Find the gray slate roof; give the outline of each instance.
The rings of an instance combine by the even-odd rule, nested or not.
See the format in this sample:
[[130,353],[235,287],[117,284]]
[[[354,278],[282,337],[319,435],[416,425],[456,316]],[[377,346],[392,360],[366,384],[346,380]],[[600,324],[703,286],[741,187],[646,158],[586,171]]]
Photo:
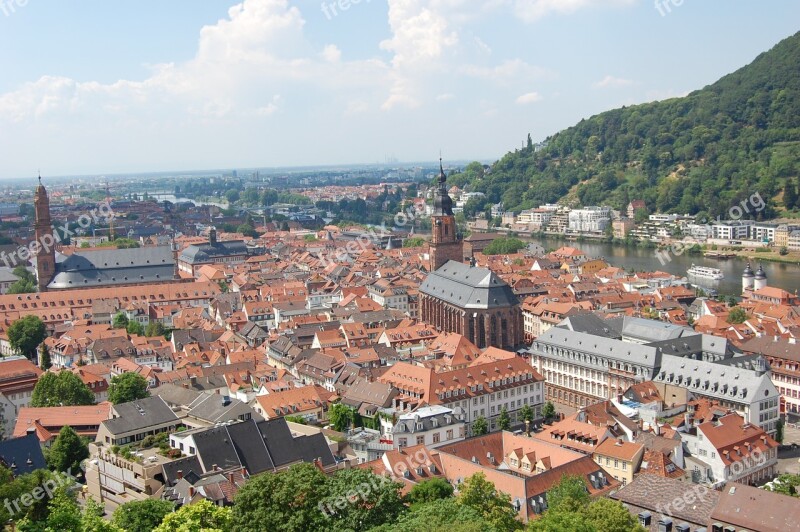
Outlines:
[[771,380],[768,372],[755,371],[746,367],[740,367],[685,358],[666,355],[662,359],[661,368],[653,380],[657,382],[665,382],[680,386],[698,395],[730,402],[751,403],[777,397],[778,393]]
[[56,266],[57,273],[48,285],[48,288],[60,289],[128,284],[135,282],[140,283],[168,281],[174,279],[174,259],[170,246],[154,246],[150,247],[123,249],[110,249],[75,253],[69,256],[59,255],[60,260]]
[[161,397],[154,396],[143,399],[116,405],[112,408],[118,417],[102,422],[111,434],[122,434],[145,429],[149,427],[173,422],[178,423],[179,419],[166,402]]
[[448,261],[445,265],[430,273],[420,288],[420,292],[430,296],[435,297],[460,308],[473,309],[482,309],[511,307],[519,304],[519,299],[508,284],[489,269],[473,267],[454,261]]
[[243,240],[235,240],[231,241],[220,241],[213,243],[208,243],[191,245],[184,249],[180,255],[179,260],[191,264],[197,264],[211,262],[217,257],[224,257],[247,254],[247,248]]

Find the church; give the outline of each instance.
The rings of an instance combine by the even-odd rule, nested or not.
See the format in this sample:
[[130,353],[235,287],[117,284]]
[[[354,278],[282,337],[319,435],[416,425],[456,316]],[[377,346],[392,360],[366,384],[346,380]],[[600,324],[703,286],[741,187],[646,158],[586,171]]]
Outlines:
[[519,299],[508,284],[490,270],[464,263],[463,239],[458,230],[452,208],[452,200],[448,194],[445,174],[440,160],[439,186],[435,194],[430,251],[431,272],[421,286],[419,306],[422,320],[443,331],[461,334],[481,349],[492,346],[513,351],[522,344],[523,334],[521,306]]
[[[67,255],[58,252],[55,245],[39,245],[34,260],[38,291],[63,290],[172,282],[175,278],[175,258],[170,246],[160,246],[126,249],[107,248],[86,250]],[[40,179],[34,195],[35,221],[34,227],[36,242],[42,244],[54,241],[48,194]]]

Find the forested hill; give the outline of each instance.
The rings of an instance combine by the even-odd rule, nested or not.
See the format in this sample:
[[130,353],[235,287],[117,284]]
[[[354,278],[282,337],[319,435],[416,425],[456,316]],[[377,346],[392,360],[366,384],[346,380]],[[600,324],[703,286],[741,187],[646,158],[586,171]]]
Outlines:
[[[528,147],[507,154],[484,176],[477,165],[470,165],[465,172],[451,178],[456,185],[470,184],[469,189],[486,193],[488,202],[503,201],[507,210],[517,211],[560,200],[576,205],[607,204],[620,209],[634,199],[644,199],[649,210],[725,217],[730,207],[757,191],[766,199],[771,197],[771,208],[762,215],[781,214],[785,184],[790,186],[789,207],[800,208],[794,200],[800,166],[800,39],[799,32],[756,58],[751,64],[688,96],[608,111],[581,122],[549,138],[544,148],[535,150],[529,139]],[[470,210],[483,210],[484,206],[473,203]]]

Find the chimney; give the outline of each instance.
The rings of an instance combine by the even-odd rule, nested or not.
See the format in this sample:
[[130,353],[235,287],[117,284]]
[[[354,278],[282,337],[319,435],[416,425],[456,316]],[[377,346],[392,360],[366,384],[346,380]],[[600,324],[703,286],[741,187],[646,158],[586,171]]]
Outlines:
[[209,243],[212,245],[216,245],[217,241],[217,235],[216,230],[215,228],[211,228],[209,232]]
[[177,477],[179,480],[183,478],[183,470],[178,470],[177,473]]
[[233,485],[234,483],[234,476],[233,472],[229,472],[227,475],[228,482]]
[[654,431],[656,435],[660,436],[661,434],[661,427],[662,425],[657,422],[654,425]]
[[241,468],[241,473],[244,479],[248,477],[248,473],[246,468],[244,467]]
[[212,467],[212,471],[216,472],[219,469],[217,464],[213,464]]
[[195,494],[195,490],[194,486],[190,486],[189,489],[189,495],[190,499],[193,498]]

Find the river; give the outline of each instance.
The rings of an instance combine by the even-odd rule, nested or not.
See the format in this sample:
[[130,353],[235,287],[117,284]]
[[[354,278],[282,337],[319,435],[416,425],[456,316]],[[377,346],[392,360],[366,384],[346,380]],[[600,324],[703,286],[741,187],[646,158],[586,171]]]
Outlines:
[[[661,263],[655,249],[628,247],[597,242],[569,242],[556,239],[539,240],[535,239],[523,239],[538,243],[546,249],[557,248],[563,245],[574,246],[584,251],[588,256],[603,258],[613,266],[640,271],[663,271],[679,276],[686,276],[686,271],[694,264],[719,268],[724,274],[725,278],[719,281],[704,279],[689,279],[694,283],[704,287],[716,289],[721,295],[740,295],[742,290],[741,275],[747,263],[746,259],[736,258],[725,260],[711,259],[698,255],[668,255],[672,260]],[[762,262],[767,278],[768,285],[784,289],[793,293],[800,288],[800,265],[774,262]],[[754,272],[758,267],[758,261],[753,261],[752,266]],[[660,257],[667,257],[662,250]]]

